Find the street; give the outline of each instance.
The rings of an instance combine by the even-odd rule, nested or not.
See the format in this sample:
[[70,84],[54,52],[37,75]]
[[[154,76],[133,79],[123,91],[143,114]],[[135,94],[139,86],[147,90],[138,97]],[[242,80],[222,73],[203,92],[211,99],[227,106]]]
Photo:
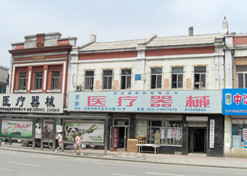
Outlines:
[[75,175],[94,176],[98,175],[103,176],[160,176],[207,176],[211,175],[220,176],[242,176],[246,175],[246,170],[244,169],[218,168],[212,167],[185,166],[162,164],[154,164],[146,163],[130,162],[115,160],[91,159],[90,158],[61,156],[55,155],[47,155],[24,152],[4,151],[0,151],[0,176],[54,176],[58,175],[60,176]]

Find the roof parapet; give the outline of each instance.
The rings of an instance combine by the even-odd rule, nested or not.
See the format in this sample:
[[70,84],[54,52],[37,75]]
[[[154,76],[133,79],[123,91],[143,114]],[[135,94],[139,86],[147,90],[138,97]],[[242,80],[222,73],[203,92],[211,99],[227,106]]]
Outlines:
[[77,47],[79,48],[77,49],[81,49],[87,46],[91,45],[91,44],[96,42],[96,35],[95,34],[91,34],[90,36],[90,40],[87,42]]
[[138,42],[138,46],[143,46],[149,43],[155,38],[157,38],[157,36],[158,35],[154,34],[152,35],[144,41],[139,43]]

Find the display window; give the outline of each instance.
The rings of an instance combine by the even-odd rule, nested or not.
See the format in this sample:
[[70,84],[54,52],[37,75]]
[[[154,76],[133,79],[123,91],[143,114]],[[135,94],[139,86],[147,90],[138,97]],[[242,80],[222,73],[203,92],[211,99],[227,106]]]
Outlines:
[[232,119],[232,148],[246,148],[247,150],[247,119],[243,118],[235,118],[237,119]]
[[137,120],[136,135],[139,136],[144,136],[146,143],[152,144],[169,145],[182,145],[182,122],[180,121],[168,121],[152,120],[154,121],[146,120]]

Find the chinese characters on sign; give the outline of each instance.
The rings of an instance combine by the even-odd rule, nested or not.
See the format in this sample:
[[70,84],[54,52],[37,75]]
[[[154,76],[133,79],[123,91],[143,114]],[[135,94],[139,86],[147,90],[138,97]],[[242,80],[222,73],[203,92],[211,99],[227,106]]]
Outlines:
[[177,112],[200,113],[221,113],[221,91],[136,91],[134,92],[73,92],[69,93],[69,98],[68,111],[95,111],[126,112]]
[[50,94],[12,94],[10,95],[0,95],[0,101],[2,106],[0,106],[0,111],[17,112],[24,112],[41,113],[39,112],[46,113],[62,113],[63,109],[63,95],[61,94],[52,95]]
[[223,114],[226,115],[247,115],[247,93],[246,89],[223,89]]

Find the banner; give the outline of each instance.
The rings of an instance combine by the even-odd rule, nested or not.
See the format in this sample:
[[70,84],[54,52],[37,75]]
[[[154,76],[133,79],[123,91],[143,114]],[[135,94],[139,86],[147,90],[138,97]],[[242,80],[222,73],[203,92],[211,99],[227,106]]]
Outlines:
[[54,129],[53,122],[55,121],[51,120],[44,120],[43,123],[43,128],[42,139],[47,142],[52,142],[53,140],[54,133]]
[[100,123],[87,123],[81,122],[83,123],[73,122],[65,122],[64,125],[65,137],[65,141],[74,141],[76,136],[80,133],[82,133],[82,142],[87,143],[103,143],[104,141],[104,124]]
[[6,120],[2,120],[1,136],[4,137],[22,138],[32,138],[32,132],[33,122],[31,121],[16,121]]
[[222,113],[222,100],[221,91],[132,91],[128,92],[70,92],[69,94],[68,111],[80,111],[103,112],[146,112],[169,113]]

